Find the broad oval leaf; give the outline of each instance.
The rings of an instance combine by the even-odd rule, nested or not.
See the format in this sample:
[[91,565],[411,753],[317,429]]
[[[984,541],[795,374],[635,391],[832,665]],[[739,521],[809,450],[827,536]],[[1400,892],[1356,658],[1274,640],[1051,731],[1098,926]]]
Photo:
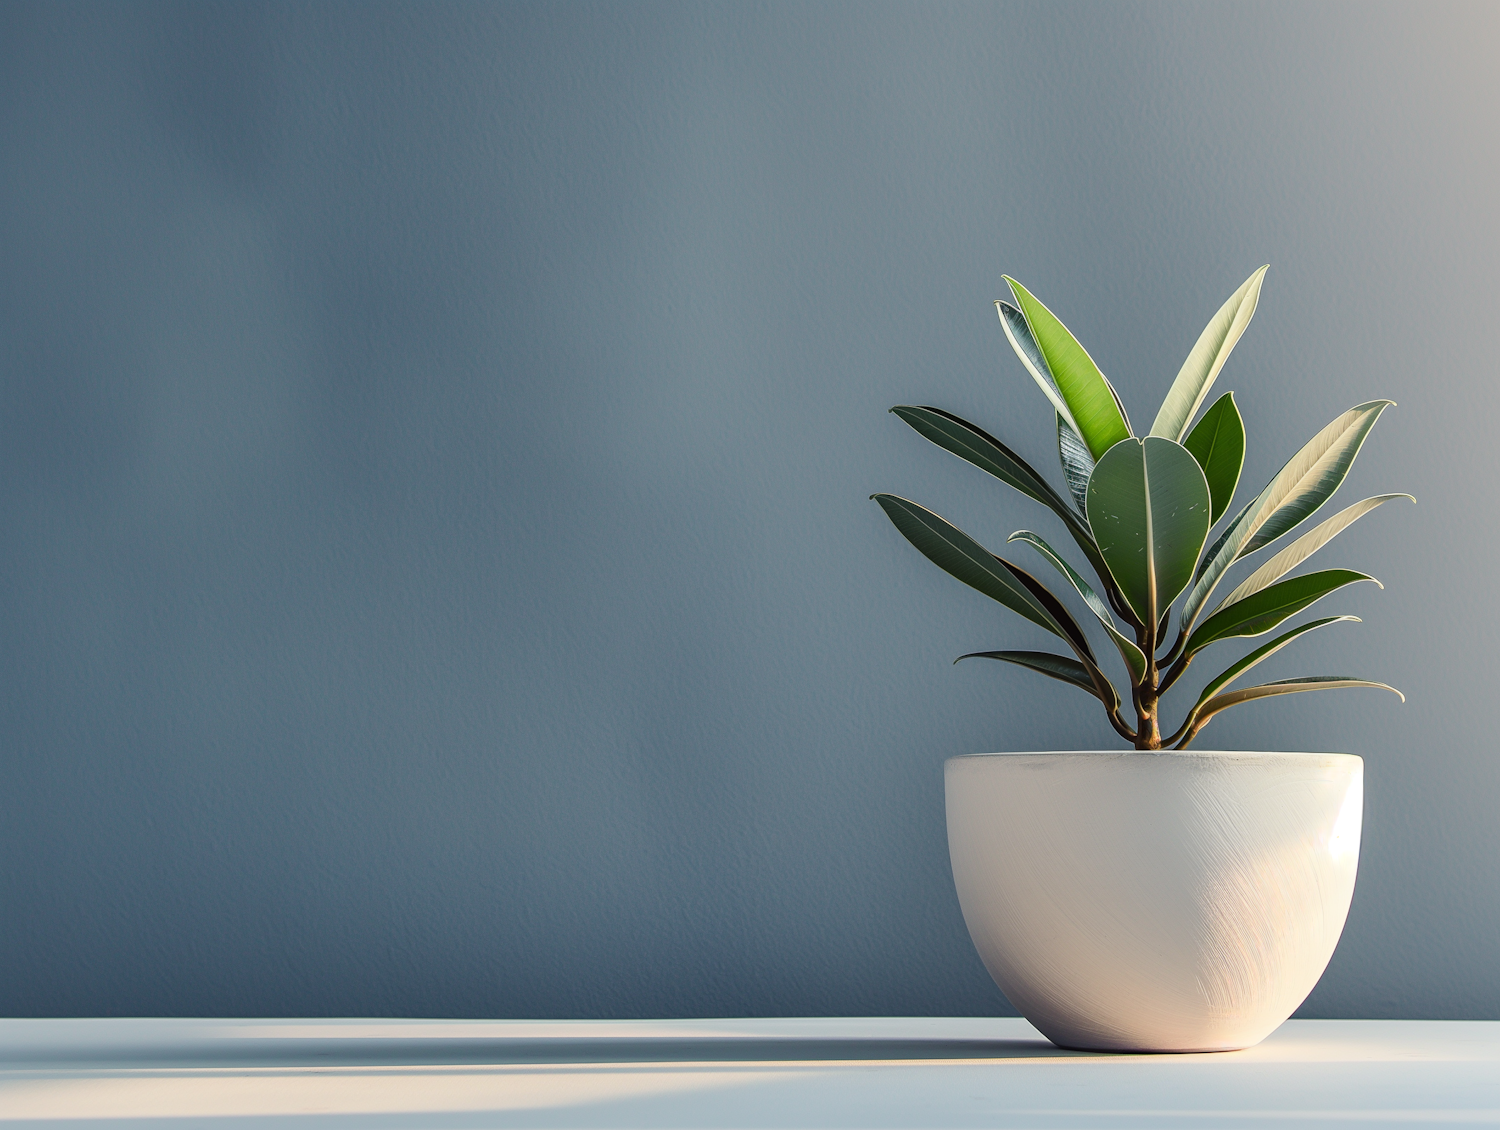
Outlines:
[[1316,435],[1239,514],[1206,556],[1182,612],[1182,631],[1188,632],[1228,566],[1299,523],[1324,503],[1341,484],[1372,426],[1391,401],[1379,400],[1359,405],[1340,415]]
[[1123,596],[1143,624],[1153,626],[1189,582],[1209,529],[1210,496],[1207,482],[1196,460],[1180,443],[1149,436],[1143,441],[1130,439],[1117,444],[1098,463],[1089,484],[1087,514],[1098,548]]
[[1014,351],[1038,386],[1051,403],[1058,415],[1072,424],[1071,411],[1059,390],[1043,355],[1033,336],[1024,316],[1020,310],[1010,304],[997,300],[995,304],[1005,334]]
[[1087,668],[1076,660],[1051,653],[1027,651],[994,651],[970,653],[959,657],[953,663],[970,658],[984,658],[1016,664],[1078,687],[1100,700],[1113,709],[1119,707],[1119,698],[1112,686],[1106,683],[1110,696],[1103,695],[1095,684]]
[[1111,388],[1088,353],[1060,321],[1019,283],[1006,276],[1021,311],[1071,416],[1070,421],[1087,444],[1094,458],[1098,459],[1116,443],[1131,434]]
[[1264,634],[1337,589],[1362,581],[1380,582],[1365,574],[1345,569],[1330,569],[1293,578],[1268,587],[1235,604],[1226,606],[1209,617],[1192,633],[1187,642],[1186,653],[1190,655],[1221,639]]
[[1096,463],[1087,446],[1061,414],[1056,414],[1059,455],[1067,487],[1079,512],[1085,513],[1088,482]]
[[968,535],[939,516],[916,503],[888,494],[872,495],[901,533],[921,552],[946,572],[1063,639],[1070,638],[1056,618],[1015,575],[1020,571],[1002,561]]
[[1180,441],[1235,345],[1254,315],[1267,265],[1254,272],[1224,304],[1205,328],[1182,366],[1151,428],[1150,435]]
[[1208,483],[1212,502],[1210,524],[1217,523],[1232,499],[1240,477],[1245,453],[1245,429],[1231,391],[1218,398],[1183,442],[1202,468]]
[[1221,602],[1218,608],[1227,607],[1265,588],[1295,568],[1360,517],[1388,501],[1398,498],[1405,498],[1415,502],[1414,496],[1406,494],[1387,494],[1366,499],[1354,504],[1328,519],[1278,553],[1248,577]]
[[1088,583],[1041,537],[1030,531],[1018,531],[1007,538],[1009,542],[1020,541],[1030,545],[1040,553],[1067,579],[1097,617],[1117,647],[1136,685],[1143,682],[1147,666],[1146,657],[1135,643],[1117,629],[1107,606]]

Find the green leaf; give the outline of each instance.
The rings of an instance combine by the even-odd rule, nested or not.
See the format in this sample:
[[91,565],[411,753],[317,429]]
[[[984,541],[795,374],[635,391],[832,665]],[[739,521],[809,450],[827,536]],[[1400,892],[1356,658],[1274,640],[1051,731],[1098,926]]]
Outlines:
[[1051,509],[1065,519],[1077,519],[1060,494],[1017,454],[982,429],[952,414],[933,407],[903,405],[889,409],[925,438],[985,471]]
[[1069,411],[1070,421],[1087,444],[1094,458],[1099,459],[1114,444],[1129,436],[1130,432],[1112,389],[1087,352],[1060,321],[1022,286],[1007,276],[1006,281],[1010,286],[1048,369]]
[[1063,522],[1102,582],[1108,584],[1108,571],[1085,519],[1077,512],[1019,456],[995,438],[976,426],[950,413],[927,406],[896,406],[890,410],[930,441],[978,467],[1051,509]]
[[1354,407],[1331,422],[1294,456],[1252,502],[1245,507],[1206,555],[1181,615],[1182,632],[1190,631],[1206,601],[1229,566],[1299,523],[1324,503],[1341,484],[1364,441],[1383,409],[1394,402],[1380,399]]
[[1390,691],[1405,701],[1404,694],[1388,684],[1341,676],[1316,676],[1277,681],[1218,695],[1204,703],[1195,725],[1194,732],[1216,714],[1232,706],[1262,698],[1317,690],[1365,687]]
[[1231,352],[1253,316],[1267,266],[1263,266],[1248,278],[1223,305],[1204,330],[1182,366],[1151,428],[1150,435],[1180,441]]
[[965,533],[932,512],[911,501],[887,494],[872,495],[904,536],[928,558],[951,575],[1063,639],[1071,638],[1056,618],[1016,576],[1019,571],[997,557]]
[[1114,708],[1119,706],[1118,694],[1113,695],[1113,701],[1101,695],[1084,665],[1078,661],[1051,653],[1027,651],[993,651],[971,653],[958,657],[954,663],[970,658],[984,658],[1017,664],[1078,687]]
[[1217,523],[1231,501],[1239,480],[1245,453],[1245,432],[1242,419],[1235,402],[1233,391],[1220,397],[1208,410],[1183,443],[1200,465],[1208,482],[1212,503],[1210,525]]
[[1072,426],[1072,413],[1058,388],[1045,359],[1031,332],[1024,315],[1015,307],[1002,301],[995,302],[1004,332],[1014,351],[1036,383],[1052,404],[1057,414]]
[[1193,717],[1215,695],[1241,675],[1281,650],[1298,637],[1329,624],[1340,622],[1360,622],[1359,617],[1340,615],[1317,620],[1293,629],[1255,650],[1212,679],[1203,689],[1193,710]]
[[1300,462],[1307,449],[1288,465],[1299,475],[1297,489],[1288,492],[1284,499],[1247,540],[1239,556],[1253,553],[1296,526],[1313,513],[1330,497],[1346,476],[1365,439],[1384,409],[1395,402],[1380,399],[1357,406],[1333,422],[1320,433],[1328,445],[1326,452],[1315,458],[1309,455],[1304,463]]
[[1087,515],[1099,549],[1123,597],[1142,623],[1153,626],[1191,580],[1193,568],[1209,531],[1210,495],[1205,477],[1195,458],[1180,444],[1154,436],[1141,440],[1121,441],[1099,460],[1089,484]]
[[1087,637],[1066,606],[1033,576],[1007,560],[995,556],[996,562],[1010,573],[1032,596],[1056,622],[1080,659],[1084,664],[1097,666],[1097,661]]
[[1127,411],[1123,401],[1107,377],[1103,377],[1105,383],[1109,390],[1126,429],[1127,434],[1132,436],[1135,434]]
[[1041,537],[1030,531],[1019,531],[1009,536],[1008,542],[1021,541],[1030,545],[1040,553],[1067,579],[1097,617],[1117,647],[1130,672],[1135,686],[1143,682],[1148,660],[1135,643],[1117,629],[1107,606],[1083,577],[1079,574]]
[[1331,569],[1304,575],[1272,585],[1234,604],[1224,607],[1205,620],[1189,637],[1185,651],[1190,655],[1219,640],[1234,637],[1255,636],[1267,632],[1337,589],[1362,581],[1380,582],[1365,574],[1345,569]]
[[1061,414],[1056,414],[1059,454],[1066,484],[1079,513],[1085,512],[1088,480],[1096,464],[1086,445]]
[[1297,539],[1269,560],[1232,591],[1214,611],[1235,603],[1265,588],[1295,568],[1339,533],[1365,514],[1388,501],[1398,498],[1406,498],[1415,502],[1414,497],[1406,494],[1387,494],[1366,499],[1345,509]]

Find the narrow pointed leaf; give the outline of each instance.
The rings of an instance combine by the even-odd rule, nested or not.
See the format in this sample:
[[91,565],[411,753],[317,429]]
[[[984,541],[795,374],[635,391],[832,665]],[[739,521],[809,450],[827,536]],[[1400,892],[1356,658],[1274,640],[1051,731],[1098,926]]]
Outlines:
[[[1244,525],[1250,521],[1257,499],[1246,504],[1230,523],[1225,527],[1203,555],[1198,565],[1194,578],[1195,585],[1220,557],[1221,552],[1231,540],[1239,536]],[[1190,601],[1184,612],[1192,606]]]
[[1328,437],[1328,449],[1319,457],[1308,456],[1304,465],[1295,459],[1289,466],[1298,472],[1296,488],[1288,491],[1281,502],[1247,540],[1239,555],[1244,556],[1254,552],[1296,526],[1318,509],[1343,481],[1369,432],[1384,409],[1395,402],[1380,399],[1353,408],[1327,427],[1322,434]]
[[1210,525],[1217,523],[1231,501],[1239,480],[1245,453],[1245,432],[1242,419],[1234,400],[1234,394],[1229,392],[1220,397],[1208,410],[1183,443],[1198,462],[1208,482],[1212,503]]
[[1060,413],[1056,416],[1059,454],[1067,487],[1079,512],[1085,513],[1088,480],[1094,469],[1095,462],[1087,446]]
[[1253,651],[1214,678],[1204,687],[1194,708],[1195,714],[1214,696],[1244,673],[1278,652],[1299,637],[1324,626],[1339,622],[1360,622],[1358,617],[1341,615],[1323,618],[1295,628],[1277,637],[1272,641]]
[[1270,585],[1295,568],[1339,533],[1365,514],[1392,499],[1405,498],[1415,501],[1414,497],[1406,494],[1387,494],[1366,499],[1347,508],[1322,523],[1275,555],[1232,591],[1217,608],[1223,608],[1240,601]]
[[1135,435],[1127,410],[1121,397],[1107,377],[1102,377],[1114,400],[1115,405],[1123,421],[1127,434]]
[[1065,639],[1069,638],[1055,618],[1016,577],[1015,572],[976,541],[941,517],[911,501],[887,494],[875,494],[874,498],[903,535],[921,552],[946,572],[1047,630]]
[[1092,664],[1097,666],[1097,659],[1084,632],[1065,605],[1032,575],[1007,560],[995,556],[995,561],[1011,574],[1056,623],[1080,659],[1086,666]]
[[954,663],[970,658],[986,658],[1016,664],[1078,687],[1111,706],[1118,706],[1118,695],[1113,703],[1101,696],[1084,665],[1073,659],[1050,653],[1026,651],[994,651],[970,653],[957,658]]
[[1088,445],[1093,458],[1099,459],[1111,446],[1131,435],[1113,391],[1088,353],[1060,321],[1041,303],[1016,281],[1006,277],[1028,326],[1059,392],[1066,403],[1075,429]]
[[1024,542],[1049,560],[1070,583],[1092,612],[1098,617],[1124,660],[1133,682],[1139,685],[1146,677],[1146,657],[1134,640],[1116,627],[1109,608],[1092,586],[1046,542],[1030,530],[1020,530],[1008,537],[1008,542]]
[[1396,694],[1404,702],[1404,694],[1388,684],[1341,676],[1317,676],[1277,681],[1218,695],[1204,703],[1198,717],[1199,726],[1218,713],[1234,705],[1267,697],[1327,689],[1357,688],[1362,687],[1386,690]]
[[1033,469],[1018,455],[982,429],[946,411],[926,406],[903,406],[889,409],[925,438],[992,475],[1066,518],[1074,517],[1065,500]]
[[1152,426],[1151,435],[1180,441],[1254,313],[1267,266],[1263,266],[1248,278],[1224,304],[1205,328],[1182,366]]
[[1366,574],[1344,569],[1333,569],[1313,573],[1283,581],[1268,587],[1239,602],[1225,607],[1206,619],[1191,635],[1185,650],[1191,655],[1216,640],[1264,634],[1332,592],[1351,584],[1363,581],[1379,582]]
[[1215,544],[1201,566],[1181,616],[1183,630],[1189,632],[1227,567],[1299,523],[1324,503],[1341,484],[1372,426],[1391,401],[1377,400],[1356,406],[1332,421],[1283,467],[1262,492],[1246,507]]
[[1087,514],[1098,548],[1125,600],[1143,624],[1153,626],[1191,580],[1193,568],[1209,531],[1210,496],[1206,480],[1195,458],[1182,446],[1171,440],[1149,437],[1119,443],[1098,462],[1088,488]]
[[1068,504],[1026,461],[995,438],[975,425],[942,410],[926,406],[897,406],[890,410],[930,441],[985,471],[1051,509],[1063,522],[1103,583],[1107,583],[1108,571],[1085,519]]
[[1058,415],[1072,425],[1071,411],[1058,388],[1045,359],[1033,336],[1024,316],[1016,307],[1002,301],[997,301],[996,306],[1004,332],[1014,351],[1036,383],[1052,404]]
[[1118,649],[1130,672],[1134,683],[1138,685],[1143,681],[1147,666],[1146,657],[1134,642],[1118,630],[1107,606],[1083,577],[1079,574],[1043,539],[1031,531],[1017,531],[1007,541],[1021,541],[1030,545],[1040,553],[1067,579],[1097,617]]

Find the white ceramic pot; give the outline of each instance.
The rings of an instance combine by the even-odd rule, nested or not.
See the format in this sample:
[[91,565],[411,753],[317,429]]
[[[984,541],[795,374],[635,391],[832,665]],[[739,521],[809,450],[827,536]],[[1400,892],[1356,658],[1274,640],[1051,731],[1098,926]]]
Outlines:
[[1092,752],[991,754],[952,758],[946,762],[947,819],[953,872],[965,920],[985,965],[1009,1000],[1049,1039],[1064,1047],[1140,1051],[1229,1050],[1256,1044],[1281,1024],[1307,996],[1325,969],[1343,929],[1355,882],[1362,819],[1363,762],[1348,754],[1191,752]]

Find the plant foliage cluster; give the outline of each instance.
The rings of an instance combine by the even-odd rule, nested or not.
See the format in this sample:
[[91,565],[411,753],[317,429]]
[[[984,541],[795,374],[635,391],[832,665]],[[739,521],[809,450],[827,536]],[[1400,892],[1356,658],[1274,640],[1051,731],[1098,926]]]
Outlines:
[[[1310,676],[1230,689],[1239,678],[1304,634],[1354,616],[1321,617],[1278,635],[1211,679],[1174,732],[1162,734],[1160,700],[1204,648],[1224,640],[1265,635],[1339,588],[1375,578],[1344,568],[1288,575],[1353,521],[1400,494],[1379,495],[1356,503],[1307,531],[1277,552],[1211,607],[1210,601],[1230,568],[1305,523],[1338,489],[1388,399],[1358,404],[1329,423],[1209,540],[1212,530],[1230,510],[1245,456],[1245,429],[1232,392],[1224,393],[1193,423],[1226,361],[1254,314],[1266,268],[1261,267],[1224,303],[1192,348],[1146,436],[1138,438],[1116,391],[1065,325],[1017,281],[1007,278],[1015,303],[997,302],[1001,325],[1018,358],[1052,406],[1066,495],[1056,490],[1012,450],[980,428],[939,408],[903,405],[890,409],[918,433],[1052,510],[1099,582],[1097,588],[1041,536],[1025,529],[1010,535],[1045,559],[1097,619],[1128,671],[1134,726],[1122,715],[1122,697],[1101,669],[1091,643],[1072,613],[1034,575],[989,550],[932,511],[893,494],[872,495],[906,539],[948,573],[1065,641],[1073,656],[1037,651],[986,651],[964,655],[1011,662],[1077,687],[1100,700],[1115,732],[1139,749],[1185,748],[1211,719],[1230,706],[1266,697],[1325,689],[1371,686],[1401,694],[1385,684],[1344,676]],[[1172,606],[1183,599],[1171,632]]]

